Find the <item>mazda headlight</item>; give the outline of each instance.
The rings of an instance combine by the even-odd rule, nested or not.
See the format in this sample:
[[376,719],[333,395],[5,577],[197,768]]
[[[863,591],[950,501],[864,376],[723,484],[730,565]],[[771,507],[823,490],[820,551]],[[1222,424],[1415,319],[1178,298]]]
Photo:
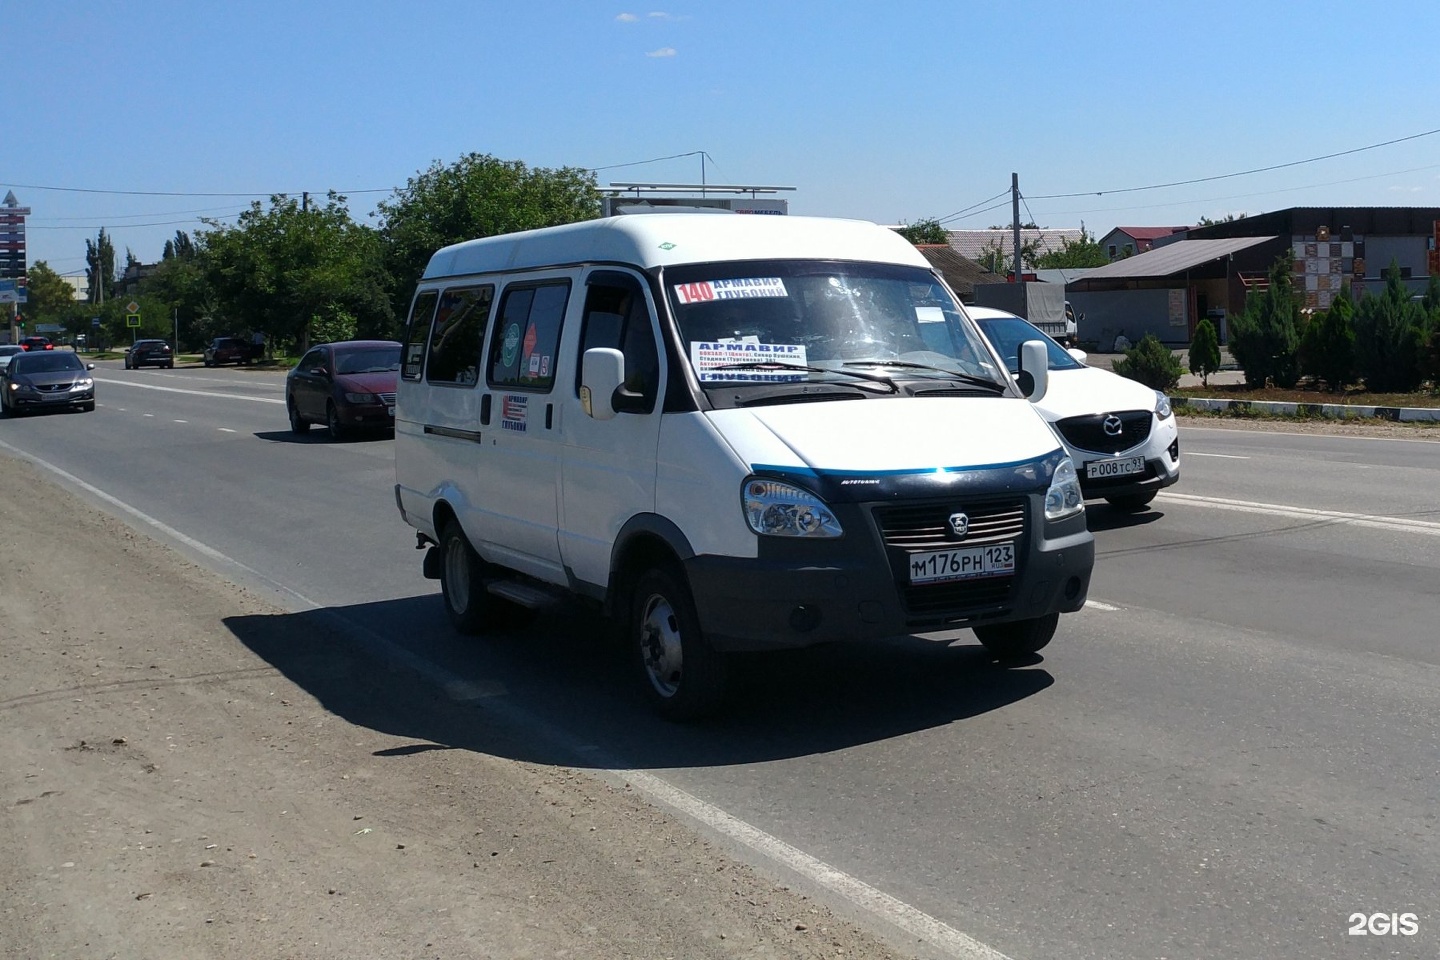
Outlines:
[[1053,522],[1073,515],[1084,509],[1084,502],[1077,473],[1073,463],[1068,456],[1061,460],[1052,477],[1045,499],[1045,518]]
[[1155,391],[1156,397],[1156,403],[1154,409],[1157,419],[1162,421],[1168,418],[1172,415],[1172,409],[1171,404],[1167,396],[1163,393],[1159,391]]
[[774,480],[753,479],[746,481],[742,489],[742,499],[747,522],[752,530],[758,534],[772,536],[834,538],[842,535],[841,525],[827,505],[816,496],[796,486]]

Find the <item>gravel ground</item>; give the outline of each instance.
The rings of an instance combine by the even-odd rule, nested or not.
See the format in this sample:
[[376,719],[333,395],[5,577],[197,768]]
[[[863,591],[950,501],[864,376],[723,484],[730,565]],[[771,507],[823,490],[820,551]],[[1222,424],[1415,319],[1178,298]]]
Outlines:
[[[807,897],[736,861],[633,791],[577,770],[520,762],[440,743],[416,743],[342,720],[276,666],[303,665],[332,684],[326,695],[365,698],[372,710],[435,714],[432,729],[461,731],[487,718],[270,606],[57,488],[39,497],[0,497],[5,566],[0,575],[0,827],[0,959],[143,957],[152,960],[207,958],[691,958],[897,958],[903,956]],[[45,478],[20,460],[0,456],[0,489],[33,491]]]

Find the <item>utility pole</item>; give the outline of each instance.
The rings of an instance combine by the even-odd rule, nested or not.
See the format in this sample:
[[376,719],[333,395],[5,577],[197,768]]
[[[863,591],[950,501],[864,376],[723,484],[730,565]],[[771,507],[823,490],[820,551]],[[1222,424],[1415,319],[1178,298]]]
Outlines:
[[309,195],[308,191],[302,192],[302,212],[308,212],[309,206]]
[[1018,186],[1018,173],[1012,172],[1012,219],[1014,256],[1013,263],[1014,281],[1018,283],[1021,279],[1021,262],[1022,250],[1020,220],[1019,212],[1020,206],[1020,196]]

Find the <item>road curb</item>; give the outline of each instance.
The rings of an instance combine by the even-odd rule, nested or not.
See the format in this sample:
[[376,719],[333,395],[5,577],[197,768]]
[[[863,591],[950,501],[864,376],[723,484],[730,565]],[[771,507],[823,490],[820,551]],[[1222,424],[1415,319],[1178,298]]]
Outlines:
[[1381,406],[1366,406],[1343,404],[1321,404],[1173,397],[1170,402],[1174,408],[1203,411],[1242,414],[1269,414],[1281,416],[1335,419],[1380,419],[1395,422],[1440,422],[1440,408],[1401,408]]

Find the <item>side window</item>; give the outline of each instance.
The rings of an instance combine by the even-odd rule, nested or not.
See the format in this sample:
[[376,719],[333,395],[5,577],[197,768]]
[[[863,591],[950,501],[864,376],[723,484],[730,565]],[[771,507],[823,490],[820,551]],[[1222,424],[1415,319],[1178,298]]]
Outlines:
[[314,372],[318,367],[323,366],[325,355],[324,349],[320,347],[316,347],[307,352],[298,365],[300,370],[307,373]]
[[512,387],[548,392],[554,383],[558,344],[571,284],[567,281],[507,286],[502,298],[491,338],[488,367],[490,385],[494,387]]
[[581,372],[581,360],[586,350],[597,347],[619,348],[625,357],[625,389],[642,394],[646,399],[645,413],[653,410],[659,384],[659,360],[649,312],[641,286],[635,278],[626,274],[605,272],[592,275],[588,288],[580,340],[580,355],[576,363],[576,392],[578,396]]
[[477,383],[483,334],[494,292],[493,286],[483,286],[446,289],[439,298],[434,320],[426,369],[428,382],[436,384],[471,386]]
[[438,291],[425,291],[417,296],[414,302],[407,326],[405,341],[402,351],[402,362],[401,375],[405,380],[420,381],[424,361],[425,345],[438,298]]

